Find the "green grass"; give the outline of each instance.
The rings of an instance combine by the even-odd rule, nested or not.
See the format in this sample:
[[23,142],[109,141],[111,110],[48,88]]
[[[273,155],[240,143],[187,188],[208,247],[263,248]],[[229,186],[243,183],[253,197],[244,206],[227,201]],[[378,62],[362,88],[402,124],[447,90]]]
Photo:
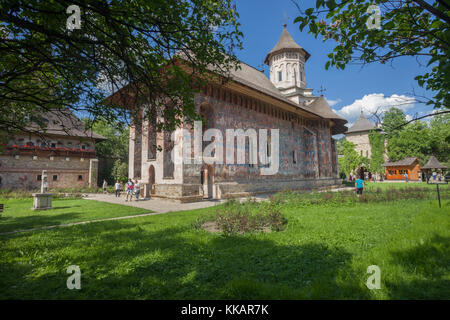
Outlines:
[[[366,188],[369,190],[373,190],[379,188],[383,190],[389,189],[392,188],[398,189],[407,188],[413,188],[417,187],[429,189],[429,190],[434,191],[436,190],[436,185],[434,184],[428,184],[425,182],[385,182],[382,183],[378,182],[365,182]],[[442,184],[439,186],[440,190],[448,190],[450,189],[450,185],[448,184]],[[354,186],[354,182],[353,185],[351,186]]]
[[[0,299],[289,299],[450,299],[450,202],[447,197],[441,210],[433,200],[401,200],[389,202],[300,206],[295,202],[280,204],[280,210],[288,220],[285,231],[227,236],[194,228],[195,220],[204,215],[212,215],[215,209],[211,208],[47,230],[0,236]],[[66,270],[69,265],[80,265],[82,290],[67,290],[66,285],[67,275]],[[369,290],[365,284],[368,277],[366,270],[369,265],[378,265],[381,269],[381,290]]]
[[0,233],[8,232],[16,230],[36,228],[46,226],[91,220],[124,216],[151,212],[149,210],[119,205],[115,205],[91,200],[75,199],[53,199],[52,204],[54,209],[37,211],[31,210],[33,203],[32,199],[0,199],[0,203],[5,204],[4,212],[0,214]]

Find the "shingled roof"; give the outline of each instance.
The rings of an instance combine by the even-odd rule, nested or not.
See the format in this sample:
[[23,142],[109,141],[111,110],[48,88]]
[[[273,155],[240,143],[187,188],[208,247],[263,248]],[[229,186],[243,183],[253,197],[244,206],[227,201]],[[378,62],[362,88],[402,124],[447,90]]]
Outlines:
[[344,133],[347,129],[345,125],[347,122],[347,120],[338,115],[333,111],[324,97],[320,96],[308,104],[306,105],[308,109],[319,115],[324,118],[330,119],[334,121],[336,125],[332,127],[332,134]]
[[[106,140],[106,138],[85,128],[84,123],[80,120],[68,109],[53,109],[41,115],[40,119],[36,119],[34,123],[28,126],[26,129],[28,131],[54,135],[87,138],[98,140]],[[42,129],[37,123],[46,124],[46,128]]]
[[423,169],[446,169],[447,167],[443,165],[433,156],[431,156],[429,160],[422,168]]
[[403,159],[398,161],[392,162],[388,162],[383,164],[383,166],[387,167],[392,166],[410,166],[419,158],[415,157],[407,157]]
[[357,120],[353,125],[353,126],[348,129],[347,133],[358,132],[369,131],[376,128],[364,115],[361,111],[360,117]]
[[288,49],[296,51],[303,51],[305,55],[305,61],[307,61],[310,56],[310,54],[303,48],[294,41],[292,37],[287,30],[286,26],[285,24],[281,35],[279,40],[275,46],[272,50],[270,50],[265,59],[265,63],[268,64],[270,57],[271,56],[280,52],[284,50]]

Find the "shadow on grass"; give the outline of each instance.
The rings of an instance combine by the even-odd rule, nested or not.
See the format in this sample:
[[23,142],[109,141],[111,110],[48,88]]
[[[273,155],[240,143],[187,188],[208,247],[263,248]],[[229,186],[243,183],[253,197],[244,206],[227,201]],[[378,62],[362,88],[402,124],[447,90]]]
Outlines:
[[78,218],[84,215],[80,212],[67,212],[69,213],[64,213],[52,215],[41,215],[37,213],[36,215],[28,216],[14,217],[16,216],[2,216],[0,219],[0,233],[10,232],[10,231],[31,229],[40,227],[63,224]]
[[417,299],[450,299],[450,282],[449,278],[450,272],[450,237],[444,237],[436,235],[426,242],[408,250],[393,252],[392,257],[394,263],[402,266],[406,272],[428,280],[414,280],[409,282],[391,283],[387,283],[391,293],[391,297],[395,299],[409,299],[413,297]]
[[[369,292],[356,285],[344,286],[336,282],[337,274],[345,269],[352,256],[344,250],[311,243],[302,244],[280,245],[269,239],[253,235],[230,237],[208,234],[204,231],[193,231],[188,225],[151,232],[143,220],[139,222],[110,222],[67,229],[52,236],[53,230],[47,233],[53,242],[41,249],[57,250],[52,254],[58,257],[41,266],[58,272],[43,272],[44,276],[33,278],[29,276],[33,266],[25,267],[13,259],[0,265],[9,277],[17,277],[14,281],[4,280],[2,298],[61,299],[84,298],[109,299],[277,299],[370,298]],[[79,265],[82,273],[82,291],[71,291],[66,288],[66,270],[69,264]],[[28,242],[30,246],[23,248],[26,252],[36,250],[36,243]],[[21,282],[21,288],[12,288],[11,283]],[[23,235],[16,235],[16,240],[20,242]]]

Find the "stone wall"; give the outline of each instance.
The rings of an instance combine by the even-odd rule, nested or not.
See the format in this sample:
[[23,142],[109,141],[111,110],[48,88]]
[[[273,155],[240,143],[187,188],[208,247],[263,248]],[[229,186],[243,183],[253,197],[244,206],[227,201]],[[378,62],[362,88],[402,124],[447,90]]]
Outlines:
[[49,188],[62,187],[66,188],[77,187],[84,187],[88,186],[90,181],[93,186],[97,186],[97,169],[92,166],[92,176],[91,178],[90,164],[93,159],[77,157],[70,157],[60,156],[53,156],[53,161],[48,157],[39,156],[35,161],[32,155],[19,155],[18,159],[13,155],[0,155],[0,168],[1,188],[26,189],[39,189],[41,184],[41,180],[38,180],[38,176],[42,174],[42,170],[47,170]]
[[43,170],[47,170],[49,188],[69,188],[76,187],[97,186],[98,165],[94,149],[95,142],[91,140],[85,141],[80,141],[72,137],[45,137],[46,145],[41,144],[44,139],[40,137],[26,137],[18,135],[11,140],[3,149],[3,151],[0,155],[0,188],[25,189],[31,190],[40,188],[41,184],[40,178]]
[[355,150],[358,154],[359,155],[370,158],[371,156],[371,148],[368,134],[367,130],[363,132],[346,133],[346,139],[350,142],[354,143],[356,146],[355,145]]

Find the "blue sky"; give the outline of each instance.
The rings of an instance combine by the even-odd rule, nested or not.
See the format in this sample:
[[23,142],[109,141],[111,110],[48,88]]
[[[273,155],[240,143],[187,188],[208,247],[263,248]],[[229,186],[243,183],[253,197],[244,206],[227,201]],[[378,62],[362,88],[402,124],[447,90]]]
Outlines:
[[[361,105],[368,116],[368,110],[373,110],[378,106],[382,106],[387,109],[394,104],[399,104],[399,99],[407,99],[412,97],[414,89],[416,94],[422,94],[430,97],[431,93],[419,87],[413,77],[426,72],[425,61],[421,61],[423,66],[419,66],[415,58],[406,57],[395,60],[393,64],[373,64],[363,67],[349,64],[344,71],[331,67],[325,71],[326,56],[335,47],[332,39],[324,43],[319,36],[316,40],[313,35],[308,34],[306,28],[301,33],[297,24],[293,24],[294,19],[300,14],[291,0],[238,0],[237,5],[237,10],[240,16],[241,30],[244,34],[243,43],[243,50],[236,52],[238,58],[250,65],[256,67],[261,66],[266,55],[276,44],[281,34],[285,12],[287,17],[287,28],[294,40],[312,55],[306,63],[306,79],[308,88],[316,89],[312,92],[318,96],[321,85],[327,90],[323,93],[334,110],[347,119],[351,125],[359,115]],[[397,106],[410,116],[416,114],[423,115],[427,112],[433,111],[431,107],[416,103]],[[316,1],[301,1],[303,8],[313,7]],[[266,76],[269,68],[265,66]]]

